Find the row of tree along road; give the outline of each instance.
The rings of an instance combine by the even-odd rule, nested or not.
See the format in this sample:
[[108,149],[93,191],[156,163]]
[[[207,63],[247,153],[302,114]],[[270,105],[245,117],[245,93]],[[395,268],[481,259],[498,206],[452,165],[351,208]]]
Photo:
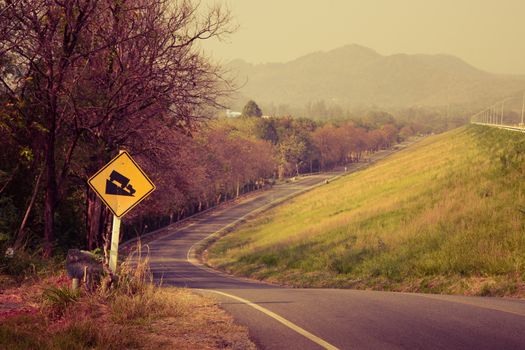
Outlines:
[[100,0],[59,1],[6,1],[0,13],[0,228],[1,247],[40,248],[44,256],[72,247],[94,249],[108,244],[111,220],[109,212],[87,185],[86,180],[122,149],[130,151],[158,187],[156,193],[124,220],[125,234],[132,236],[177,220],[263,186],[270,179],[329,169],[334,166],[357,161],[366,153],[390,146],[400,138],[421,132],[416,125],[397,125],[392,118],[369,124],[346,122],[322,124],[306,119],[287,117],[261,118],[260,109],[236,119],[212,118],[222,101],[234,88],[224,77],[220,67],[208,59],[196,45],[200,41],[229,34],[233,30],[229,12],[219,6],[203,10],[190,1],[171,3],[161,0],[132,0],[124,2]]

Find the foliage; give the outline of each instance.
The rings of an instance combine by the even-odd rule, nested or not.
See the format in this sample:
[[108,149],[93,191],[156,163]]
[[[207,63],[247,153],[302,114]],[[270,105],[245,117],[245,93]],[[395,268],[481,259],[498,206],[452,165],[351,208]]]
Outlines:
[[11,239],[18,223],[18,212],[12,197],[4,196],[6,197],[0,197],[0,247],[4,246],[2,243]]
[[74,290],[70,289],[68,286],[64,286],[60,287],[51,286],[44,289],[42,296],[44,301],[45,306],[50,308],[53,314],[58,316],[62,315],[70,304],[78,301],[80,296],[80,289]]
[[289,117],[262,118],[261,108],[253,101],[247,102],[244,115],[255,118],[210,119],[223,100],[233,89],[232,83],[224,78],[223,69],[204,56],[196,43],[214,37],[222,37],[232,31],[229,10],[217,5],[206,8],[188,0],[170,4],[161,0],[135,0],[124,2],[84,0],[51,5],[48,1],[22,1],[13,4],[0,13],[0,133],[0,148],[7,150],[0,155],[0,240],[18,250],[38,251],[48,258],[52,252],[59,255],[70,248],[100,249],[107,254],[112,214],[86,185],[87,180],[122,149],[130,152],[157,186],[157,192],[123,219],[124,238],[140,235],[249,192],[263,188],[276,178],[323,170],[360,160],[363,155],[390,146],[397,141],[399,126],[388,113],[363,114],[363,120],[324,122]]
[[[210,115],[207,109],[220,106],[219,100],[231,90],[231,84],[223,78],[221,68],[208,60],[195,45],[200,41],[229,34],[232,30],[229,12],[219,5],[204,8],[190,1],[181,1],[174,5],[161,0],[136,0],[124,2],[86,0],[54,4],[44,1],[24,1],[12,2],[0,12],[0,100],[0,145],[8,151],[0,156],[0,176],[2,196],[12,197],[20,219],[24,213],[36,212],[28,226],[41,235],[44,256],[49,256],[56,243],[71,242],[72,236],[86,236],[90,249],[105,243],[110,216],[84,182],[122,147],[142,157],[141,161],[153,163],[175,150],[178,135],[190,133],[199,121]],[[33,183],[43,173],[42,189]],[[31,191],[37,202],[29,201]]]
[[246,103],[247,104],[243,107],[242,114],[240,114],[244,117],[258,117],[258,118],[262,117],[262,112],[258,105],[257,105],[255,101],[251,100]]
[[0,245],[2,249],[2,253],[0,256],[0,274],[5,274],[15,279],[16,283],[21,283],[26,280],[37,280],[50,273],[59,270],[63,265],[64,261],[63,256],[57,255],[52,259],[42,259],[40,252],[36,250],[32,252],[28,250],[24,251],[16,251],[12,257],[5,256],[5,245]]

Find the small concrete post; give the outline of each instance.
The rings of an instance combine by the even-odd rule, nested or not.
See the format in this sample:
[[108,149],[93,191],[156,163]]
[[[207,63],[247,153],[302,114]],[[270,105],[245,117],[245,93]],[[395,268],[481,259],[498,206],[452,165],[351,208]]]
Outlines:
[[121,221],[118,217],[114,215],[113,218],[112,233],[111,242],[110,255],[109,266],[112,272],[116,274],[117,267],[118,251],[120,231],[120,225]]

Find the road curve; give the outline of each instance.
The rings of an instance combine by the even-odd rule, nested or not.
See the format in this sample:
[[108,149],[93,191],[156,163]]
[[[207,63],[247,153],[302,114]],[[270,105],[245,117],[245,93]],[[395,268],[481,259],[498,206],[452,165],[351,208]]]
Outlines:
[[[157,281],[162,280],[162,285],[195,288],[201,293],[215,297],[224,309],[231,313],[238,322],[247,326],[255,343],[262,349],[490,349],[525,349],[525,301],[491,298],[448,296],[334,289],[306,289],[286,288],[234,277],[191,263],[188,259],[188,252],[194,244],[251,212],[272,202],[321,183],[341,173],[312,175],[292,183],[280,185],[232,206],[207,213],[195,219],[184,227],[164,229],[167,233],[149,244],[151,268]],[[386,156],[391,152],[383,152],[374,156],[378,159]]]

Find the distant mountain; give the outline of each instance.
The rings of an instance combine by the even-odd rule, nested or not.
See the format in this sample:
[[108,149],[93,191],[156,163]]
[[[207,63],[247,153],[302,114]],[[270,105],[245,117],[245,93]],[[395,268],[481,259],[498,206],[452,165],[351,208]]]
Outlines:
[[321,100],[338,104],[344,107],[403,107],[455,105],[467,107],[483,106],[521,90],[525,89],[525,77],[493,74],[478,69],[458,58],[450,55],[398,54],[385,56],[365,47],[357,45],[349,45],[331,51],[311,53],[286,63],[271,63],[254,65],[241,60],[235,60],[226,65],[241,86],[240,93],[244,98],[250,98],[262,103],[287,104],[298,106]]

